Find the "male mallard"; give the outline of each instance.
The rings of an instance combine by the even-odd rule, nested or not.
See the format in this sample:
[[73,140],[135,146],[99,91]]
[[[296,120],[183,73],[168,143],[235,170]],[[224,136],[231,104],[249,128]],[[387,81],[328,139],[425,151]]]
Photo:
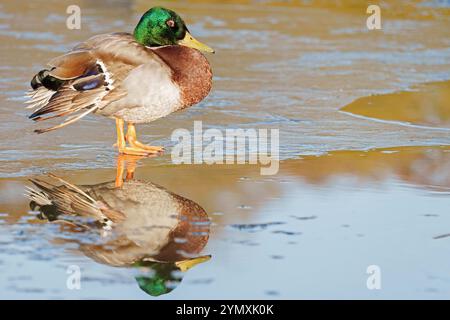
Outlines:
[[[61,124],[49,128],[34,130],[38,133],[42,133],[60,128],[72,123],[91,113],[102,115],[116,120],[117,132],[117,146],[120,153],[143,156],[160,152],[164,148],[145,145],[136,139],[135,123],[147,123],[198,103],[206,97],[210,91],[212,83],[212,71],[206,58],[199,51],[214,53],[212,49],[193,38],[181,17],[173,11],[160,7],[154,7],[144,14],[135,28],[133,35],[128,33],[117,33],[97,35],[78,45],[71,51],[50,61],[50,69],[40,71],[31,81],[29,108],[35,109],[30,118],[37,122],[53,118],[68,116]],[[127,122],[127,133],[124,135],[124,122]]]

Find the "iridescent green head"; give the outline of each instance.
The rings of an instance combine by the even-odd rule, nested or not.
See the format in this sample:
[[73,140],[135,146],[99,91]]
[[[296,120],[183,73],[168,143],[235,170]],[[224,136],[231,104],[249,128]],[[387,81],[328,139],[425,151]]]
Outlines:
[[161,7],[154,7],[147,11],[141,18],[134,31],[134,38],[141,44],[150,47],[156,47],[170,45],[182,45],[206,52],[214,53],[214,50],[196,40],[190,34],[182,18],[178,14],[171,10]]

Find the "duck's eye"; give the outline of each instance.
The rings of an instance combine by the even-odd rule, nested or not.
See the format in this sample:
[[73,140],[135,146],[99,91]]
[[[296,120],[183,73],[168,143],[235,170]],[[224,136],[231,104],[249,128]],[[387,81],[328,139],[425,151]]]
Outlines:
[[170,28],[174,28],[175,26],[175,22],[172,20],[167,20],[166,23]]

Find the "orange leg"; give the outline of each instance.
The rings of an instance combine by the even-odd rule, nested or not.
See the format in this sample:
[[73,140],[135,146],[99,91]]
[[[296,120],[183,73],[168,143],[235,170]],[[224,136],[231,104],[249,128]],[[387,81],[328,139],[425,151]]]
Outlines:
[[134,175],[136,168],[137,161],[143,157],[131,156],[126,156],[126,176],[125,180],[127,181],[132,180],[134,179]]
[[123,186],[123,175],[126,167],[126,176],[125,181],[133,180],[136,166],[136,162],[140,159],[144,157],[140,156],[132,156],[120,154],[119,155],[117,159],[117,169],[116,174],[115,185],[118,189],[119,188]]
[[115,187],[118,188],[122,187],[123,183],[124,164],[124,160],[122,155],[120,153],[117,159],[117,165],[115,183]]
[[142,143],[137,140],[136,131],[135,127],[133,123],[127,123],[127,130],[126,139],[128,143],[129,143],[131,147],[144,150],[152,154],[157,154],[164,151],[164,148],[161,146],[149,146]]
[[[126,143],[124,132],[124,120],[122,119],[116,118],[117,140],[117,146],[120,154],[132,155],[137,156],[147,156],[149,155],[159,153],[156,151],[154,151],[142,148],[135,144],[130,143],[130,147],[127,146]],[[127,133],[127,141],[129,136],[128,131]]]

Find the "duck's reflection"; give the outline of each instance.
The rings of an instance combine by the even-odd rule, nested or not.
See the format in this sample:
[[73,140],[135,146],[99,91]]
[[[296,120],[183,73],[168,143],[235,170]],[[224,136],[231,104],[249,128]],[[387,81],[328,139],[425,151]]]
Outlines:
[[[140,288],[152,296],[156,296],[170,292],[180,283],[185,272],[195,265],[209,260],[211,256],[198,256],[209,239],[209,219],[204,209],[196,203],[171,192],[150,182],[141,181],[133,179],[136,158],[119,157],[116,181],[86,186],[77,186],[54,175],[49,175],[49,179],[34,179],[30,181],[38,188],[29,190],[30,204],[31,208],[40,212],[39,218],[54,222],[60,222],[73,232],[100,231],[94,241],[76,241],[83,253],[97,262],[117,267],[135,267],[140,271],[136,279]],[[126,179],[122,179],[126,164]]]

